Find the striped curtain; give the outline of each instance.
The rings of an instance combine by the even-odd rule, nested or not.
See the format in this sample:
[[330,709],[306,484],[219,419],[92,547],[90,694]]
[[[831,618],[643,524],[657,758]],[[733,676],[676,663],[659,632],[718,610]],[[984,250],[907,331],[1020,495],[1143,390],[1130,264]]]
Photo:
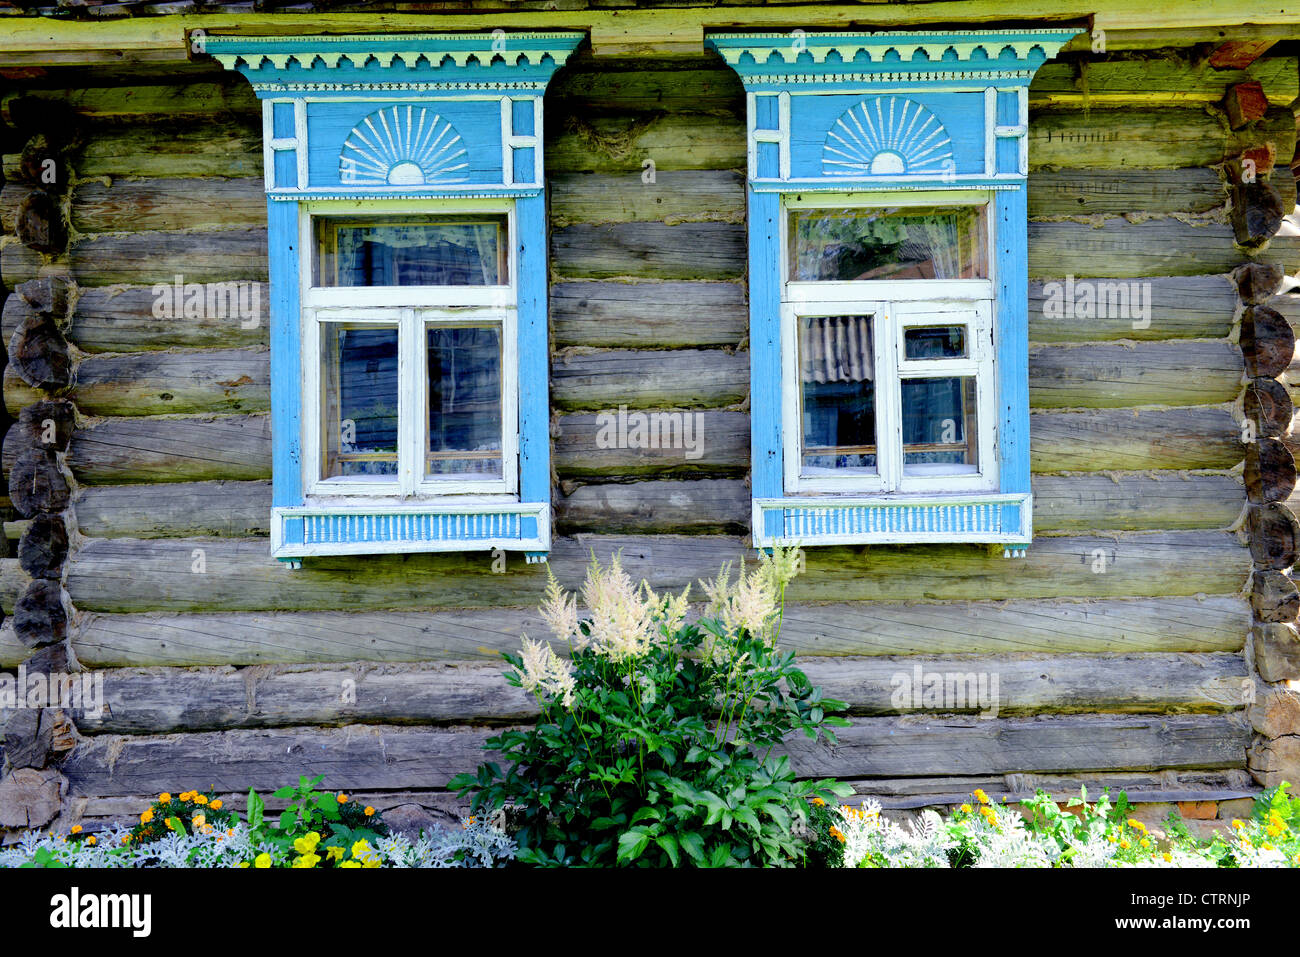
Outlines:
[[801,381],[813,383],[874,381],[874,369],[870,316],[805,317],[800,323]]

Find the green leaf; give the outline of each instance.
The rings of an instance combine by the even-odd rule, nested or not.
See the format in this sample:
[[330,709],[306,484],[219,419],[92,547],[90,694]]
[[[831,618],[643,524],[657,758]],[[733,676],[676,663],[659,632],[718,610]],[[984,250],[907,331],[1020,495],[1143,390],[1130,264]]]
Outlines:
[[281,831],[290,832],[295,828],[298,820],[298,815],[291,809],[286,809],[280,814],[278,826]]
[[673,867],[679,867],[679,848],[677,838],[670,834],[664,834],[655,838],[656,843],[661,847],[671,860]]
[[254,789],[250,788],[247,805],[248,824],[250,829],[256,829],[262,825],[264,817],[264,802]]
[[285,799],[295,796],[296,790],[290,786],[286,786],[278,789],[272,793],[272,796],[279,799]]
[[617,859],[620,864],[633,861],[640,857],[649,843],[650,837],[648,833],[642,829],[637,828],[624,833],[619,837]]
[[656,821],[662,821],[662,812],[657,808],[645,806],[637,810],[632,817],[630,824],[635,825],[640,821],[649,819]]
[[701,864],[704,860],[704,840],[698,832],[679,832],[677,838],[680,845],[694,861]]

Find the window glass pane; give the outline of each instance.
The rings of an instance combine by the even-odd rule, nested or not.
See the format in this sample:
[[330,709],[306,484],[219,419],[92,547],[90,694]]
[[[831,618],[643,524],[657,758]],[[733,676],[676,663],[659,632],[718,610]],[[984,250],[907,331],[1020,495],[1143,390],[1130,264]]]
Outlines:
[[508,246],[505,214],[493,216],[443,216],[364,218],[319,217],[315,221],[315,242],[314,283],[319,287],[504,285],[508,282],[506,261]]
[[796,281],[825,281],[987,278],[986,206],[943,208],[881,208],[795,209],[789,213],[790,280]]
[[431,324],[427,330],[428,399],[429,440],[426,455],[428,478],[501,478],[503,474],[502,445],[502,345],[500,325],[472,327]]
[[321,361],[323,450],[322,477],[376,478],[395,477],[397,473],[398,399],[398,331],[391,327],[351,327],[338,323],[323,323],[321,327],[322,354]]
[[802,474],[814,475],[849,471],[875,473],[877,468],[875,397],[872,317],[868,316],[802,317],[799,328],[799,356],[802,433]]
[[903,379],[901,384],[904,454],[904,473],[910,475],[971,473],[978,471],[976,412],[976,381],[974,376]]
[[918,360],[967,357],[965,329],[963,325],[908,328],[904,329],[904,342],[905,360]]

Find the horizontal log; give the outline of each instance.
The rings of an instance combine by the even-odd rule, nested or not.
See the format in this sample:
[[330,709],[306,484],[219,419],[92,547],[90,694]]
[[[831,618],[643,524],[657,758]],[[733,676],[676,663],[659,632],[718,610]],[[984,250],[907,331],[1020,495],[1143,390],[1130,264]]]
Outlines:
[[[83,414],[137,416],[207,412],[264,412],[270,410],[269,353],[240,350],[208,350],[89,356],[77,366],[75,384],[68,394]],[[25,386],[11,367],[4,370],[4,401],[11,414],[42,397],[40,392]]]
[[[266,348],[269,336],[269,290],[264,283],[240,283],[236,288],[223,284],[195,284],[181,289],[179,309],[169,313],[164,307],[175,307],[174,278],[161,277],[166,289],[144,286],[89,287],[79,290],[66,337],[84,352],[139,352],[171,349],[234,348]],[[10,339],[25,314],[18,296],[6,299],[0,320],[5,343]],[[187,301],[191,305],[187,316],[184,307]]]
[[1120,339],[1151,340],[1186,338],[1220,339],[1230,335],[1237,297],[1229,275],[1204,276],[1153,277],[1139,282],[1106,278],[1068,283],[1062,280],[1032,280],[1029,289],[1029,337],[1033,342],[1079,342]]
[[212,177],[197,183],[193,178],[133,180],[118,180],[107,184],[101,181],[82,182],[75,186],[70,207],[72,223],[80,233],[135,232],[147,230],[178,230],[190,228],[265,228],[267,216],[263,177],[226,179]]
[[1095,109],[1091,110],[1039,109],[1031,111],[1029,125],[1029,161],[1031,169],[1044,167],[1104,169],[1210,167],[1266,140],[1274,143],[1278,156],[1290,156],[1295,149],[1295,127],[1293,118],[1288,127],[1285,110],[1271,111],[1264,119],[1240,131],[1230,131],[1226,119],[1202,108],[1172,108],[1164,109]]
[[91,537],[112,537],[123,536],[139,538],[197,536],[247,537],[270,534],[271,484],[264,481],[238,482],[209,481],[189,483],[180,482],[148,485],[88,486],[81,489],[75,501],[77,524],[82,534]]
[[[145,734],[308,725],[513,723],[535,720],[539,712],[534,696],[508,684],[502,675],[507,665],[402,666],[359,664],[330,669],[268,668],[245,673],[232,669],[117,669],[104,674],[104,713],[77,715],[76,723],[83,734]],[[1117,713],[1213,713],[1242,707],[1243,686],[1252,687],[1241,655],[1140,655],[1019,657],[991,656],[802,659],[800,669],[830,697],[848,702],[851,714],[880,715],[934,711],[958,713],[979,711],[997,716],[1086,712]],[[922,694],[931,675],[952,676],[950,698],[925,700]]]
[[618,117],[571,115],[555,121],[548,116],[545,147],[547,169],[550,175],[581,172],[642,172],[645,159],[653,160],[657,171],[682,170],[743,170],[746,166],[746,129],[743,115],[722,116],[671,112]]
[[86,119],[126,121],[148,119],[188,117],[205,117],[240,112],[260,118],[259,104],[249,84],[217,77],[215,82],[136,84],[121,86],[103,86],[78,89],[33,89],[6,96],[0,106],[0,112],[10,123],[20,116],[36,117],[53,109],[60,111],[60,115],[72,115]]
[[[520,567],[503,576],[494,573],[489,552],[311,559],[296,571],[272,559],[265,539],[144,540],[119,538],[87,541],[68,562],[67,588],[77,609],[102,612],[288,610],[358,608],[401,610],[531,604],[540,599],[547,569]],[[1096,597],[1140,597],[1231,593],[1241,588],[1251,567],[1249,553],[1231,536],[1211,530],[1048,538],[1036,540],[1026,560],[1011,562],[978,546],[818,547],[807,552],[807,572],[790,584],[787,594],[791,601],[881,601]],[[658,589],[678,589],[715,575],[720,564],[751,554],[744,540],[718,536],[661,536],[653,538],[605,535],[555,539],[548,567],[567,588],[582,582],[592,549],[603,559],[621,548],[628,573]]]
[[1127,169],[1121,178],[1109,170],[1086,169],[1036,170],[1029,176],[1027,198],[1030,219],[1046,219],[1100,215],[1204,213],[1226,206],[1227,195],[1223,182],[1214,170],[1204,167],[1181,169]]
[[745,286],[741,283],[692,281],[674,282],[558,282],[551,285],[549,299],[553,344],[560,348],[572,346],[639,348],[649,343],[668,348],[735,345],[748,337],[748,312]]
[[599,224],[638,222],[657,222],[668,224],[715,221],[739,223],[745,220],[745,179],[739,172],[727,170],[644,170],[627,174],[565,173],[549,178],[550,215],[552,228],[580,223]]
[[1031,348],[1029,356],[1030,406],[1037,408],[1113,408],[1152,405],[1192,406],[1232,402],[1240,391],[1243,369],[1242,352],[1230,342],[1200,340],[1130,344],[1092,344],[1072,346],[1043,346]]
[[153,126],[140,124],[101,127],[89,138],[71,160],[79,180],[102,177],[181,178],[218,177],[239,178],[261,178],[263,174],[261,115],[254,118],[227,117],[208,122],[178,124],[163,131]]
[[1300,94],[1294,64],[1286,57],[1262,57],[1244,69],[1219,69],[1207,61],[1171,56],[1127,59],[1089,60],[1060,59],[1046,63],[1035,73],[1030,89],[1030,107],[1061,106],[1083,109],[1129,105],[1141,107],[1165,106],[1178,107],[1216,104],[1223,99],[1225,86],[1254,80],[1261,84],[1270,102],[1287,105]]
[[[1189,224],[1177,218],[1160,218],[1137,222],[1112,217],[1098,225],[1070,222],[1031,222],[1028,229],[1030,277],[1044,279],[1062,279],[1069,274],[1078,277],[1111,277],[1184,276],[1226,273],[1239,264],[1245,256],[1236,248],[1232,226],[1223,223]],[[1291,237],[1277,236],[1258,257],[1259,261],[1280,264],[1290,272],[1300,265],[1300,244]]]
[[574,353],[556,357],[551,366],[551,400],[554,408],[569,410],[575,409],[662,408],[692,408],[728,406],[743,401],[749,394],[749,354],[714,349],[665,351],[643,350],[625,350]]
[[[1071,601],[1043,600],[816,604],[786,603],[780,642],[801,654],[821,656],[1114,653],[1240,652],[1250,627],[1250,607],[1240,596],[1205,596]],[[85,614],[72,635],[77,658],[87,667],[211,666],[357,662],[498,661],[500,652],[518,650],[522,633],[540,639],[549,631],[534,608],[487,608],[422,612],[313,612],[166,614]],[[13,667],[29,653],[7,630],[0,628],[0,666]],[[5,580],[8,595],[22,576],[15,565]]]
[[648,112],[720,112],[742,115],[745,107],[743,88],[736,73],[714,57],[686,56],[663,61],[639,57],[625,64],[605,58],[597,59],[584,51],[570,58],[547,90],[547,116],[587,115],[594,111]]
[[690,481],[651,481],[582,485],[554,501],[556,529],[564,533],[587,531],[612,532],[685,532],[713,531],[745,533],[749,530],[751,503],[750,491],[742,479],[705,479]]
[[744,226],[738,224],[709,222],[668,225],[660,223],[626,223],[602,226],[580,224],[553,230],[551,234],[552,272],[559,277],[595,279],[617,277],[669,279],[737,279],[745,272],[746,246]]
[[234,416],[104,418],[78,431],[69,450],[68,463],[78,480],[88,484],[120,484],[132,482],[170,482],[265,479],[270,477],[270,419],[263,415]]
[[1032,412],[1030,418],[1031,471],[1038,472],[1168,469],[1227,469],[1240,463],[1245,452],[1240,427],[1230,412],[1220,408],[1198,407],[1162,409],[1123,409],[1082,412]]
[[[976,718],[859,718],[838,733],[838,747],[793,740],[785,745],[800,776],[858,777],[1170,768],[1235,768],[1242,765],[1251,734],[1244,721],[1234,716],[1127,717],[1083,715],[986,721]],[[97,735],[85,739],[62,766],[72,796],[111,796],[190,787],[225,792],[272,790],[303,775],[323,774],[332,789],[443,788],[456,773],[473,770],[484,758],[481,746],[490,732],[481,729],[399,728],[352,725],[336,729],[265,729],[154,736]]]
[[1036,475],[1033,479],[1033,516],[1035,532],[1079,532],[1091,530],[1138,530],[1212,528],[1228,528],[1239,518],[1245,503],[1245,492],[1241,480],[1233,476],[1192,473],[1174,473],[1164,477],[1147,474],[1099,474],[1078,473],[1063,475]]
[[[749,467],[750,419],[748,413],[716,410],[680,412],[647,412],[647,437],[643,439],[635,430],[636,420],[631,418],[625,435],[619,432],[617,411],[607,411],[595,414],[579,413],[557,417],[553,444],[554,465],[558,473],[563,477],[656,475],[660,477],[713,472],[742,473]],[[656,448],[649,437],[651,432],[660,439]],[[686,441],[688,423],[690,427],[690,442]],[[682,436],[682,441],[671,440],[676,435]]]
[[861,718],[836,733],[840,743],[833,749],[801,740],[786,742],[795,768],[799,775],[848,777],[1037,772],[1161,768],[1241,768],[1251,735],[1245,721],[1238,715],[1137,717],[1080,715],[986,721],[978,718]]

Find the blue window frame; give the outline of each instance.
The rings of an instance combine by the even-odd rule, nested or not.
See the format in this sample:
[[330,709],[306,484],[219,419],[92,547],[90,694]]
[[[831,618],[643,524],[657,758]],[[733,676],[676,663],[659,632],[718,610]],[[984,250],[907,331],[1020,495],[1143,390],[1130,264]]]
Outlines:
[[1028,88],[1035,70],[1078,31],[1063,29],[895,33],[710,34],[705,40],[739,74],[747,93],[753,545],[970,542],[1000,545],[1006,557],[1023,556],[1032,536],[1028,391],[1027,274],[1027,170]]
[[263,105],[271,301],[273,489],[272,548],[275,557],[295,564],[308,556],[501,548],[524,551],[530,561],[544,561],[551,542],[550,502],[546,226],[542,155],[543,95],[550,78],[586,36],[578,32],[512,33],[295,37],[207,37],[206,52],[248,78]]

